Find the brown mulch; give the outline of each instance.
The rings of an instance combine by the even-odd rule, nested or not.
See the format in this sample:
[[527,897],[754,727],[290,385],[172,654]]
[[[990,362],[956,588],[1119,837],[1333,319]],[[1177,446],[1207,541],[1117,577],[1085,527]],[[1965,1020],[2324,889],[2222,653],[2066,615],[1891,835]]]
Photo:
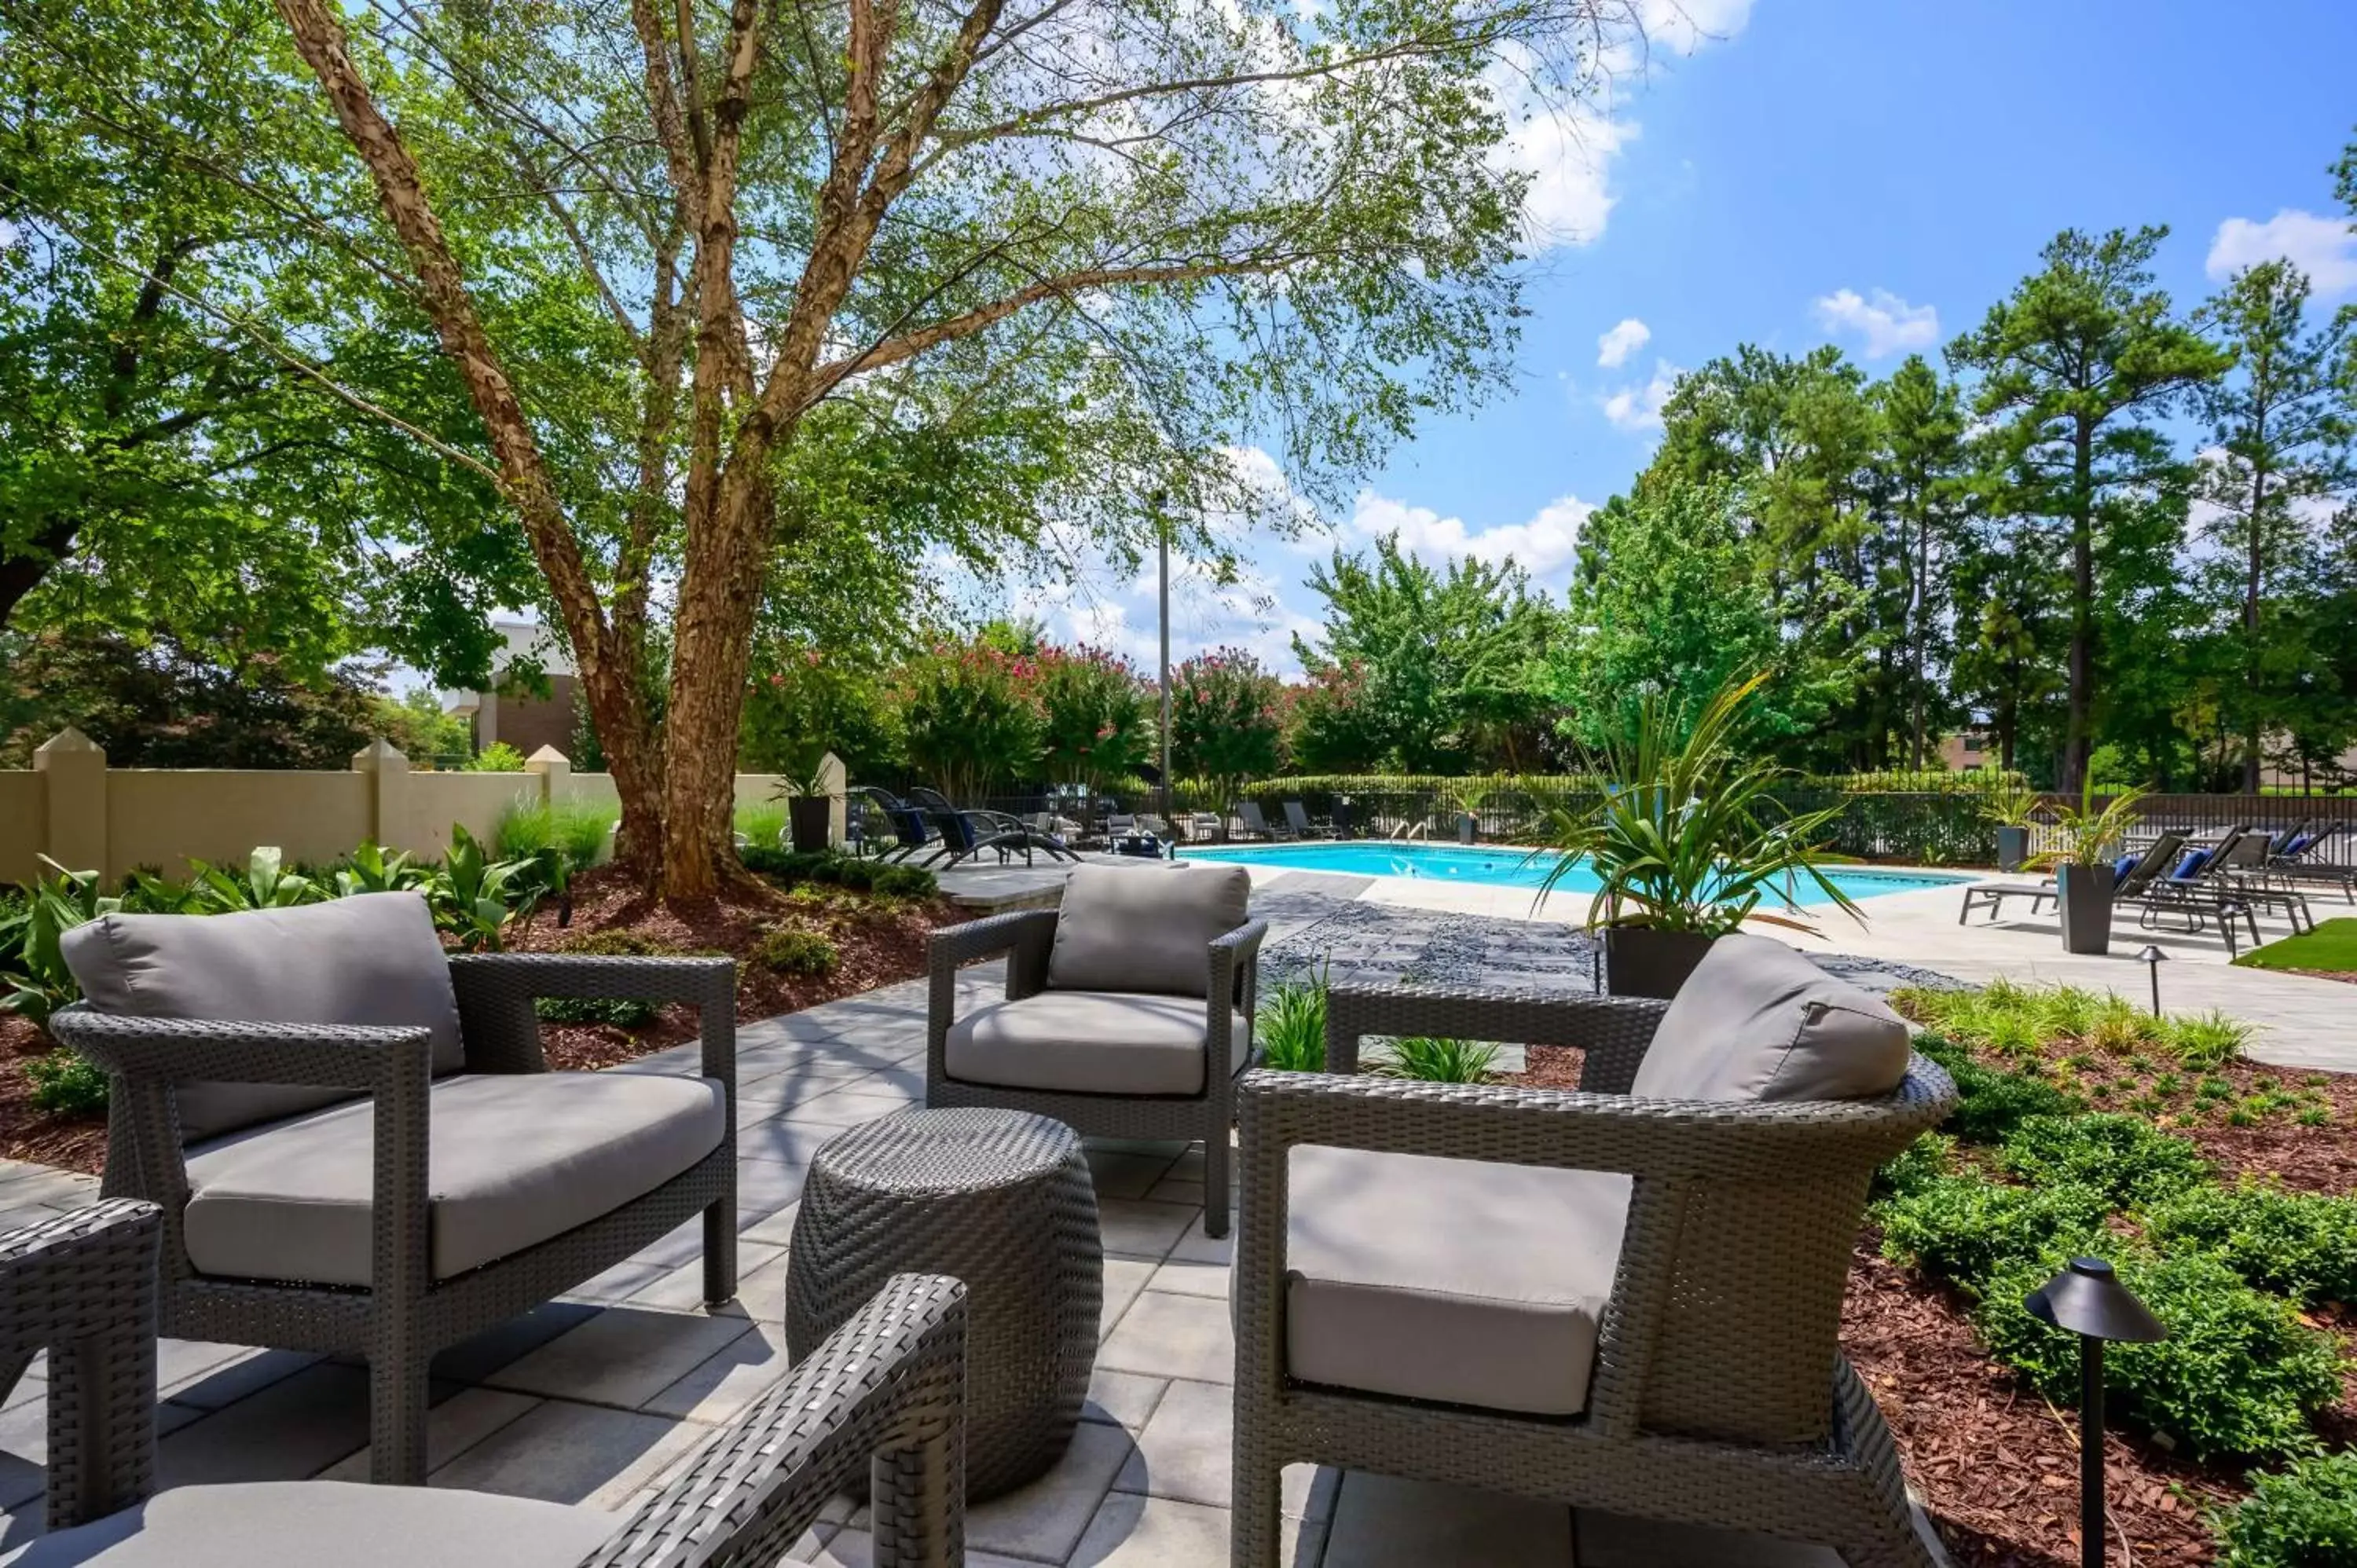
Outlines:
[[2357,972],[2298,968],[2274,969],[2270,972],[2289,973],[2347,983],[2357,984]]
[[[783,924],[823,932],[835,946],[841,961],[830,974],[815,977],[781,975],[754,963],[739,962],[737,1003],[740,1024],[799,1010],[925,973],[926,941],[932,930],[967,917],[947,900],[918,901],[829,889],[804,899],[748,878],[701,906],[681,909],[647,897],[625,872],[605,867],[575,879],[571,922],[561,929],[548,908],[508,936],[511,951],[558,951],[601,933],[622,930],[671,949],[726,953],[743,960],[767,930]],[[97,1175],[103,1167],[105,1132],[103,1117],[70,1117],[34,1111],[24,1062],[51,1048],[50,1037],[19,1017],[0,1012],[0,1155]],[[543,1045],[552,1068],[589,1071],[628,1061],[697,1037],[694,1009],[673,1004],[640,1030],[600,1025],[543,1025]]]

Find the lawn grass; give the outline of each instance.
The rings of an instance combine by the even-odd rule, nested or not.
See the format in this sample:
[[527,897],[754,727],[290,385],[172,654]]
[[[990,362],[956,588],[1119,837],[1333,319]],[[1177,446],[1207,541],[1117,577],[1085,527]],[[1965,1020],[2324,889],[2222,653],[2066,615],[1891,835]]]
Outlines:
[[2312,931],[2298,934],[2261,946],[2237,957],[2233,961],[2241,966],[2278,970],[2302,970],[2343,972],[2357,972],[2357,918],[2341,918],[2320,921]]

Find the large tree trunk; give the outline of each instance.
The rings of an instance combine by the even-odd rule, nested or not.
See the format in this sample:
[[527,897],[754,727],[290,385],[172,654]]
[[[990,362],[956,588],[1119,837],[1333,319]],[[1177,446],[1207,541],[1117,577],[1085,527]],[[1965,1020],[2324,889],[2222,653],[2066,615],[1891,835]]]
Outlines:
[[2065,793],[2078,792],[2085,778],[2091,752],[2090,726],[2093,681],[2093,591],[2092,424],[2082,417],[2075,429],[2072,495],[2072,618],[2069,652],[2066,731],[2057,785]]

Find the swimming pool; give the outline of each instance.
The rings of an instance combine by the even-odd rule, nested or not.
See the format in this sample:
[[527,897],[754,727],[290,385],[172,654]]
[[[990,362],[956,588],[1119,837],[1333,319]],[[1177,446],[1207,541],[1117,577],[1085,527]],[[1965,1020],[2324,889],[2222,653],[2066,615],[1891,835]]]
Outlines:
[[[1512,848],[1361,841],[1184,848],[1181,858],[1275,866],[1349,875],[1417,878],[1472,886],[1538,888],[1555,862],[1555,854]],[[1945,886],[1974,879],[1968,875],[1843,866],[1827,868],[1828,878],[1853,900]],[[1555,886],[1558,895],[1593,894],[1600,881],[1586,866],[1575,865]],[[1793,901],[1803,908],[1827,903],[1824,894],[1812,883],[1802,884]]]

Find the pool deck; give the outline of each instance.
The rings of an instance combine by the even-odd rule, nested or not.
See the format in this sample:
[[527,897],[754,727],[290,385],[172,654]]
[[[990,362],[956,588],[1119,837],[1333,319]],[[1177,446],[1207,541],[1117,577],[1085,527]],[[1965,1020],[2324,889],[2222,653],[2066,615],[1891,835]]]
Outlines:
[[[2002,977],[2024,983],[2067,983],[2141,1001],[2148,997],[2151,975],[2136,956],[2149,943],[2169,956],[2159,968],[2163,1006],[2174,1014],[2218,1009],[2255,1026],[2246,1055],[2283,1069],[2357,1072],[2357,985],[2232,965],[2215,929],[2198,933],[2143,929],[2131,911],[2119,914],[2107,956],[2072,955],[2061,950],[2059,918],[2051,908],[2033,918],[2026,901],[2009,901],[1998,917],[1958,925],[1963,889],[1973,882],[2021,879],[1987,874],[1944,886],[1881,894],[1860,901],[1860,922],[1826,910],[1814,940],[1772,926],[1758,928],[1811,952],[1853,955],[1918,967],[1974,983]],[[1247,865],[1257,893],[1281,885],[1370,905],[1561,926],[1580,923],[1589,900],[1576,892],[1536,901],[1531,889],[1441,880],[1323,873],[1274,863],[1234,861]],[[972,908],[996,909],[1052,904],[1069,867],[1038,864],[955,871],[942,877],[945,892]],[[2319,919],[2341,910],[2341,897],[2330,891],[2310,896]],[[2261,918],[2263,940],[2289,933],[2282,918]]]

